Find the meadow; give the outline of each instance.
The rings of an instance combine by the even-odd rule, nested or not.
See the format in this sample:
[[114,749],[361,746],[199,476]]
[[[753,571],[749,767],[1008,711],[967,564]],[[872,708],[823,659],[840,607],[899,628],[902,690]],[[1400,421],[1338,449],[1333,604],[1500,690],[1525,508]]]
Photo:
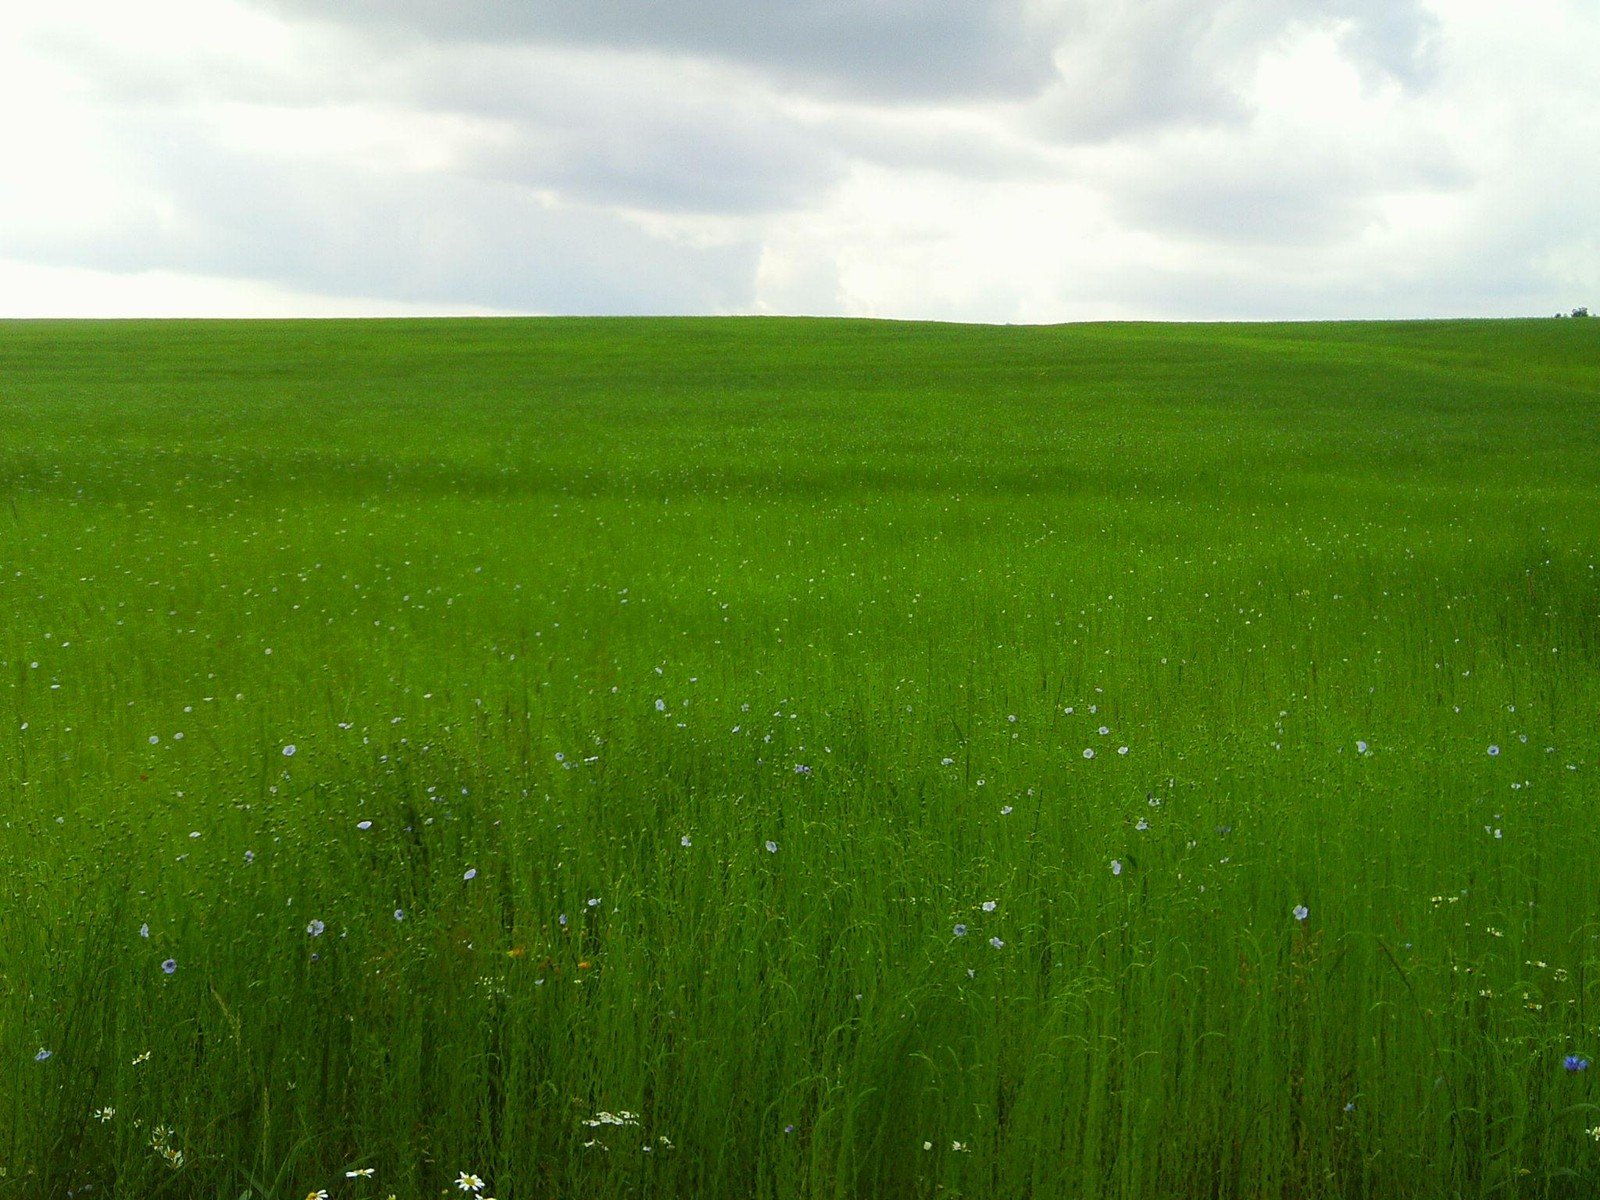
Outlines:
[[1600,1180],[1600,556],[1600,321],[1001,328],[855,321],[623,320],[0,323],[0,1198],[530,1198],[1581,1197]]

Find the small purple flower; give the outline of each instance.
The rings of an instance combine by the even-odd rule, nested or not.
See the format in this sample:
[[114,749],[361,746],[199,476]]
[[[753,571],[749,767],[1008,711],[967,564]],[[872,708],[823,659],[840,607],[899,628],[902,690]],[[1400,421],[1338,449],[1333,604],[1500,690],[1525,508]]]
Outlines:
[[772,840],[767,840],[765,843],[765,849],[770,854],[776,854],[778,850],[778,844]]
[[1496,744],[1491,744],[1488,748],[1487,752],[1489,756],[1494,757],[1500,755],[1500,747]]
[[1292,912],[1295,919],[1300,922],[1307,921],[1309,914],[1309,910],[1305,905],[1301,904],[1295,906]]
[[803,775],[808,776],[812,774],[812,768],[804,764],[796,764],[794,768],[794,773],[798,775]]
[[372,820],[362,820],[356,824],[357,830],[365,831],[370,829],[372,825]]
[[177,969],[177,961],[171,957],[162,962],[161,967],[162,971],[169,976],[175,973]]
[[297,748],[294,744],[287,744],[282,749],[282,753],[284,757],[292,757],[295,755]]
[[1570,1073],[1580,1072],[1588,1069],[1590,1061],[1575,1054],[1568,1054],[1563,1061],[1564,1069]]
[[958,938],[966,937],[969,928],[963,923],[956,923],[953,928],[953,935]]
[[463,876],[463,881],[470,881],[475,878],[477,873],[476,868],[468,868]]
[[396,922],[404,922],[406,914],[403,908],[396,908],[393,913],[393,917]]
[[34,1061],[41,1062],[48,1060],[52,1056],[53,1052],[48,1049],[41,1048],[34,1056]]
[[325,929],[325,925],[323,921],[319,919],[312,919],[306,927],[307,934],[314,938],[322,935]]
[[1005,944],[1003,940],[997,936],[989,938],[989,943],[993,948],[998,949],[1003,948]]

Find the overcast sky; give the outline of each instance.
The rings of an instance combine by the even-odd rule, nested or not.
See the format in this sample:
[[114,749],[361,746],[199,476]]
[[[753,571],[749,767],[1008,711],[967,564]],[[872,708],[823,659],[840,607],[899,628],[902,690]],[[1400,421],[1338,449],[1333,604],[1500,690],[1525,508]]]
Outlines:
[[1546,315],[1600,300],[1600,0],[341,0],[60,0],[4,6],[0,30],[0,316],[494,313],[792,313],[1029,322],[1111,318],[1226,319]]

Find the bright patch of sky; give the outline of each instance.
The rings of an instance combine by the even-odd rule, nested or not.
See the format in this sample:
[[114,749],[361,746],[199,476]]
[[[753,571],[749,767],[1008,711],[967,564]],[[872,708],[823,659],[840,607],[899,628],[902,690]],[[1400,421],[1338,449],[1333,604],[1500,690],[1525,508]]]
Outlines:
[[836,0],[572,3],[545,0],[148,0],[142,5],[69,0],[7,8],[0,25],[0,316],[520,313],[807,313],[990,321],[1543,315],[1600,302],[1600,247],[1593,200],[1600,182],[1600,4],[1579,0],[1147,0],[1119,5],[1082,0]]

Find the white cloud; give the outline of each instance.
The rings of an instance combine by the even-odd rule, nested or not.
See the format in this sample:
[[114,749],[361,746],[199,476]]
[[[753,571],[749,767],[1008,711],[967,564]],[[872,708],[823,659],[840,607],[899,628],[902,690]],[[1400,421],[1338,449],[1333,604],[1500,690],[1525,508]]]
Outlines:
[[1540,313],[1600,300],[1592,199],[1600,172],[1600,77],[1586,60],[1600,41],[1600,12],[1584,0],[1438,0],[1153,0],[1140,5],[1034,0],[955,6],[927,0],[813,0],[752,14],[747,6],[492,4],[485,0],[355,0],[336,9],[289,0],[151,0],[136,10],[96,0],[0,15],[0,105],[29,117],[0,126],[0,311],[86,311],[69,287],[95,290],[94,311],[225,311],[802,312],[1008,320]]
[[437,303],[408,304],[381,297],[337,296],[292,290],[248,278],[222,278],[163,271],[122,273],[0,260],[0,319],[55,318],[289,318],[451,316],[489,316],[492,310],[468,306],[442,306]]

